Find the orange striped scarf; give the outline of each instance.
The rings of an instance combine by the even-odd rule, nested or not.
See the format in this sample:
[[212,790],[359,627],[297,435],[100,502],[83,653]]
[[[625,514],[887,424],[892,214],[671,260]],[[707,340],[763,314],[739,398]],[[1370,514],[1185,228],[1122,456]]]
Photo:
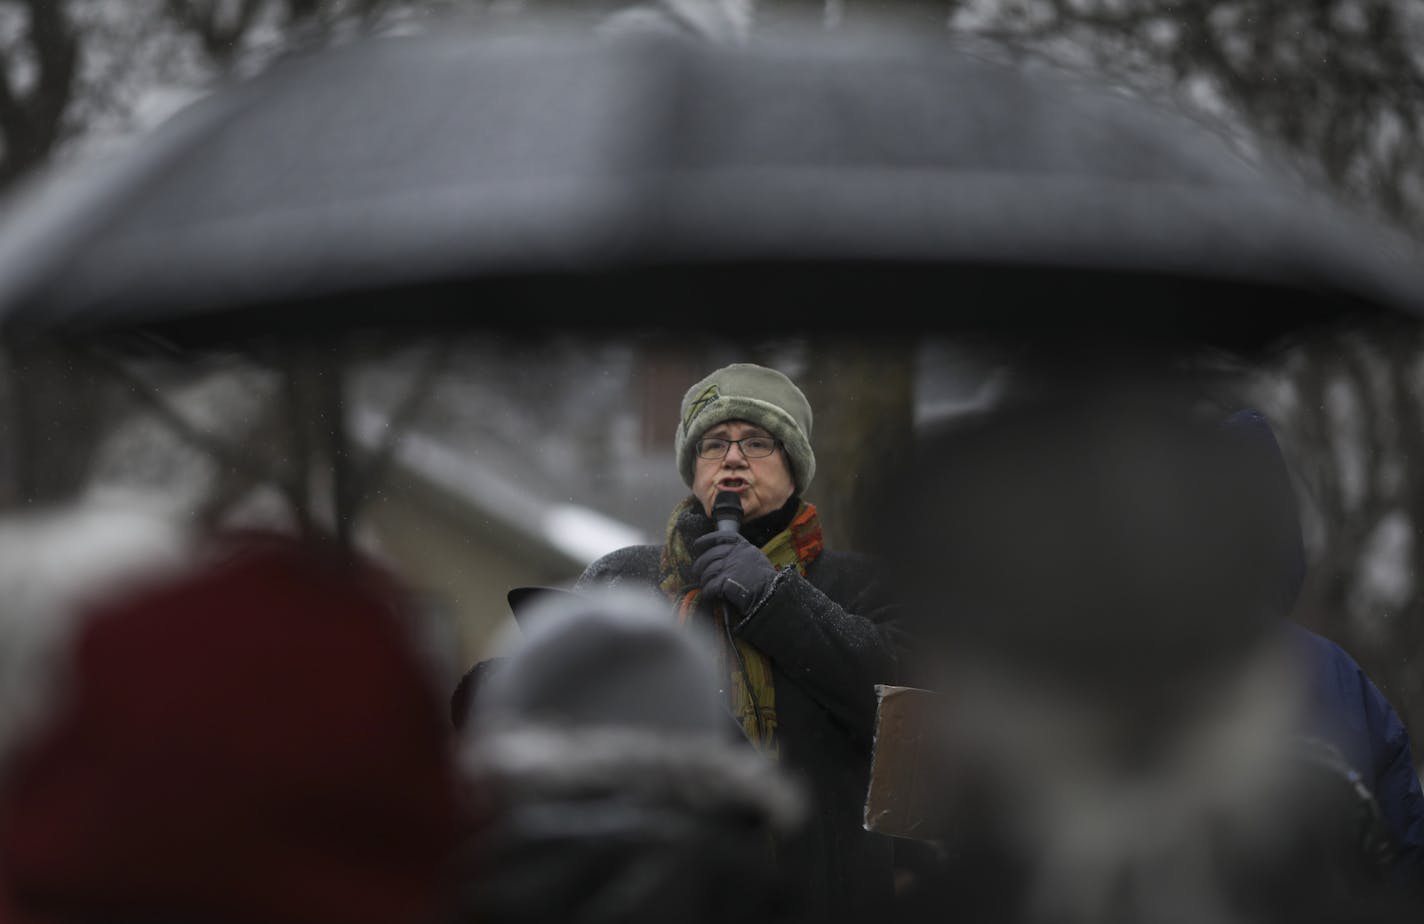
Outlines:
[[[711,628],[718,643],[718,665],[730,680],[729,695],[731,710],[749,741],[763,754],[775,760],[778,756],[777,723],[774,680],[770,660],[759,650],[740,638],[728,639],[725,607],[721,605],[700,605],[701,589],[690,584],[692,537],[684,529],[689,522],[701,522],[702,504],[691,496],[676,508],[670,518],[660,564],[660,589],[674,601],[680,625],[699,623]],[[761,548],[778,570],[794,565],[802,575],[823,549],[822,532],[815,506],[802,501],[790,524]]]

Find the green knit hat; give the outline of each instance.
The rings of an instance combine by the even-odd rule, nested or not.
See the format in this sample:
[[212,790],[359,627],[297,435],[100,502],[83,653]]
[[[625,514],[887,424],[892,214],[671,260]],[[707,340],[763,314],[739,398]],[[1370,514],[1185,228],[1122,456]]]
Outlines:
[[692,485],[696,460],[695,444],[708,429],[730,420],[742,420],[761,427],[780,441],[790,461],[792,474],[801,493],[807,490],[815,474],[815,456],[810,444],[813,419],[812,410],[804,394],[789,378],[775,370],[754,364],[736,363],[717,370],[690,388],[684,397],[675,440],[678,469],[686,484]]

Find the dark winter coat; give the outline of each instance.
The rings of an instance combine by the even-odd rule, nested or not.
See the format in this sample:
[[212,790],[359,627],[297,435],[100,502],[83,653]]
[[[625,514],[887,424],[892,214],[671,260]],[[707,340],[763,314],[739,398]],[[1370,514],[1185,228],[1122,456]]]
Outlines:
[[[797,841],[782,846],[780,857],[791,875],[804,884],[812,921],[878,921],[889,909],[892,896],[892,841],[863,829],[863,816],[876,709],[875,684],[896,681],[900,613],[870,561],[859,555],[827,550],[811,563],[804,578],[797,573],[779,582],[772,596],[749,617],[733,625],[733,632],[766,654],[773,667],[782,766],[801,779],[812,797],[812,815],[807,829]],[[656,588],[661,548],[646,544],[618,550],[591,564],[576,587]]]

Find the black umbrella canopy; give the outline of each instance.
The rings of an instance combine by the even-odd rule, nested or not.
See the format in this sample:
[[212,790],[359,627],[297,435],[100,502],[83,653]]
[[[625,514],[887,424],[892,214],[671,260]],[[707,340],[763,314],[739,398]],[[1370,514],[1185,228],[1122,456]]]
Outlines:
[[217,94],[178,116],[122,161],[50,187],[13,208],[0,239],[0,322],[12,334],[147,328],[204,336],[332,331],[371,324],[728,326],[987,329],[1029,333],[1114,332],[1249,345],[1354,309],[1418,312],[1424,285],[1394,239],[1259,175],[1198,127],[1113,92],[976,58],[943,43],[885,33],[728,47],[675,38],[598,39],[555,31],[386,39],[285,63],[259,78]]

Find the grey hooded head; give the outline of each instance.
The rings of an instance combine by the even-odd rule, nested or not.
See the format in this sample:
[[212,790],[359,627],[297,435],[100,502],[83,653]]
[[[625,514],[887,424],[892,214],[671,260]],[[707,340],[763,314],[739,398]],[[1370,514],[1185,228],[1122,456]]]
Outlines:
[[521,621],[524,642],[505,667],[491,678],[476,701],[475,724],[528,724],[572,728],[612,727],[681,735],[722,735],[731,723],[720,700],[714,662],[700,635],[676,626],[669,612],[641,595],[565,595],[536,602]]

